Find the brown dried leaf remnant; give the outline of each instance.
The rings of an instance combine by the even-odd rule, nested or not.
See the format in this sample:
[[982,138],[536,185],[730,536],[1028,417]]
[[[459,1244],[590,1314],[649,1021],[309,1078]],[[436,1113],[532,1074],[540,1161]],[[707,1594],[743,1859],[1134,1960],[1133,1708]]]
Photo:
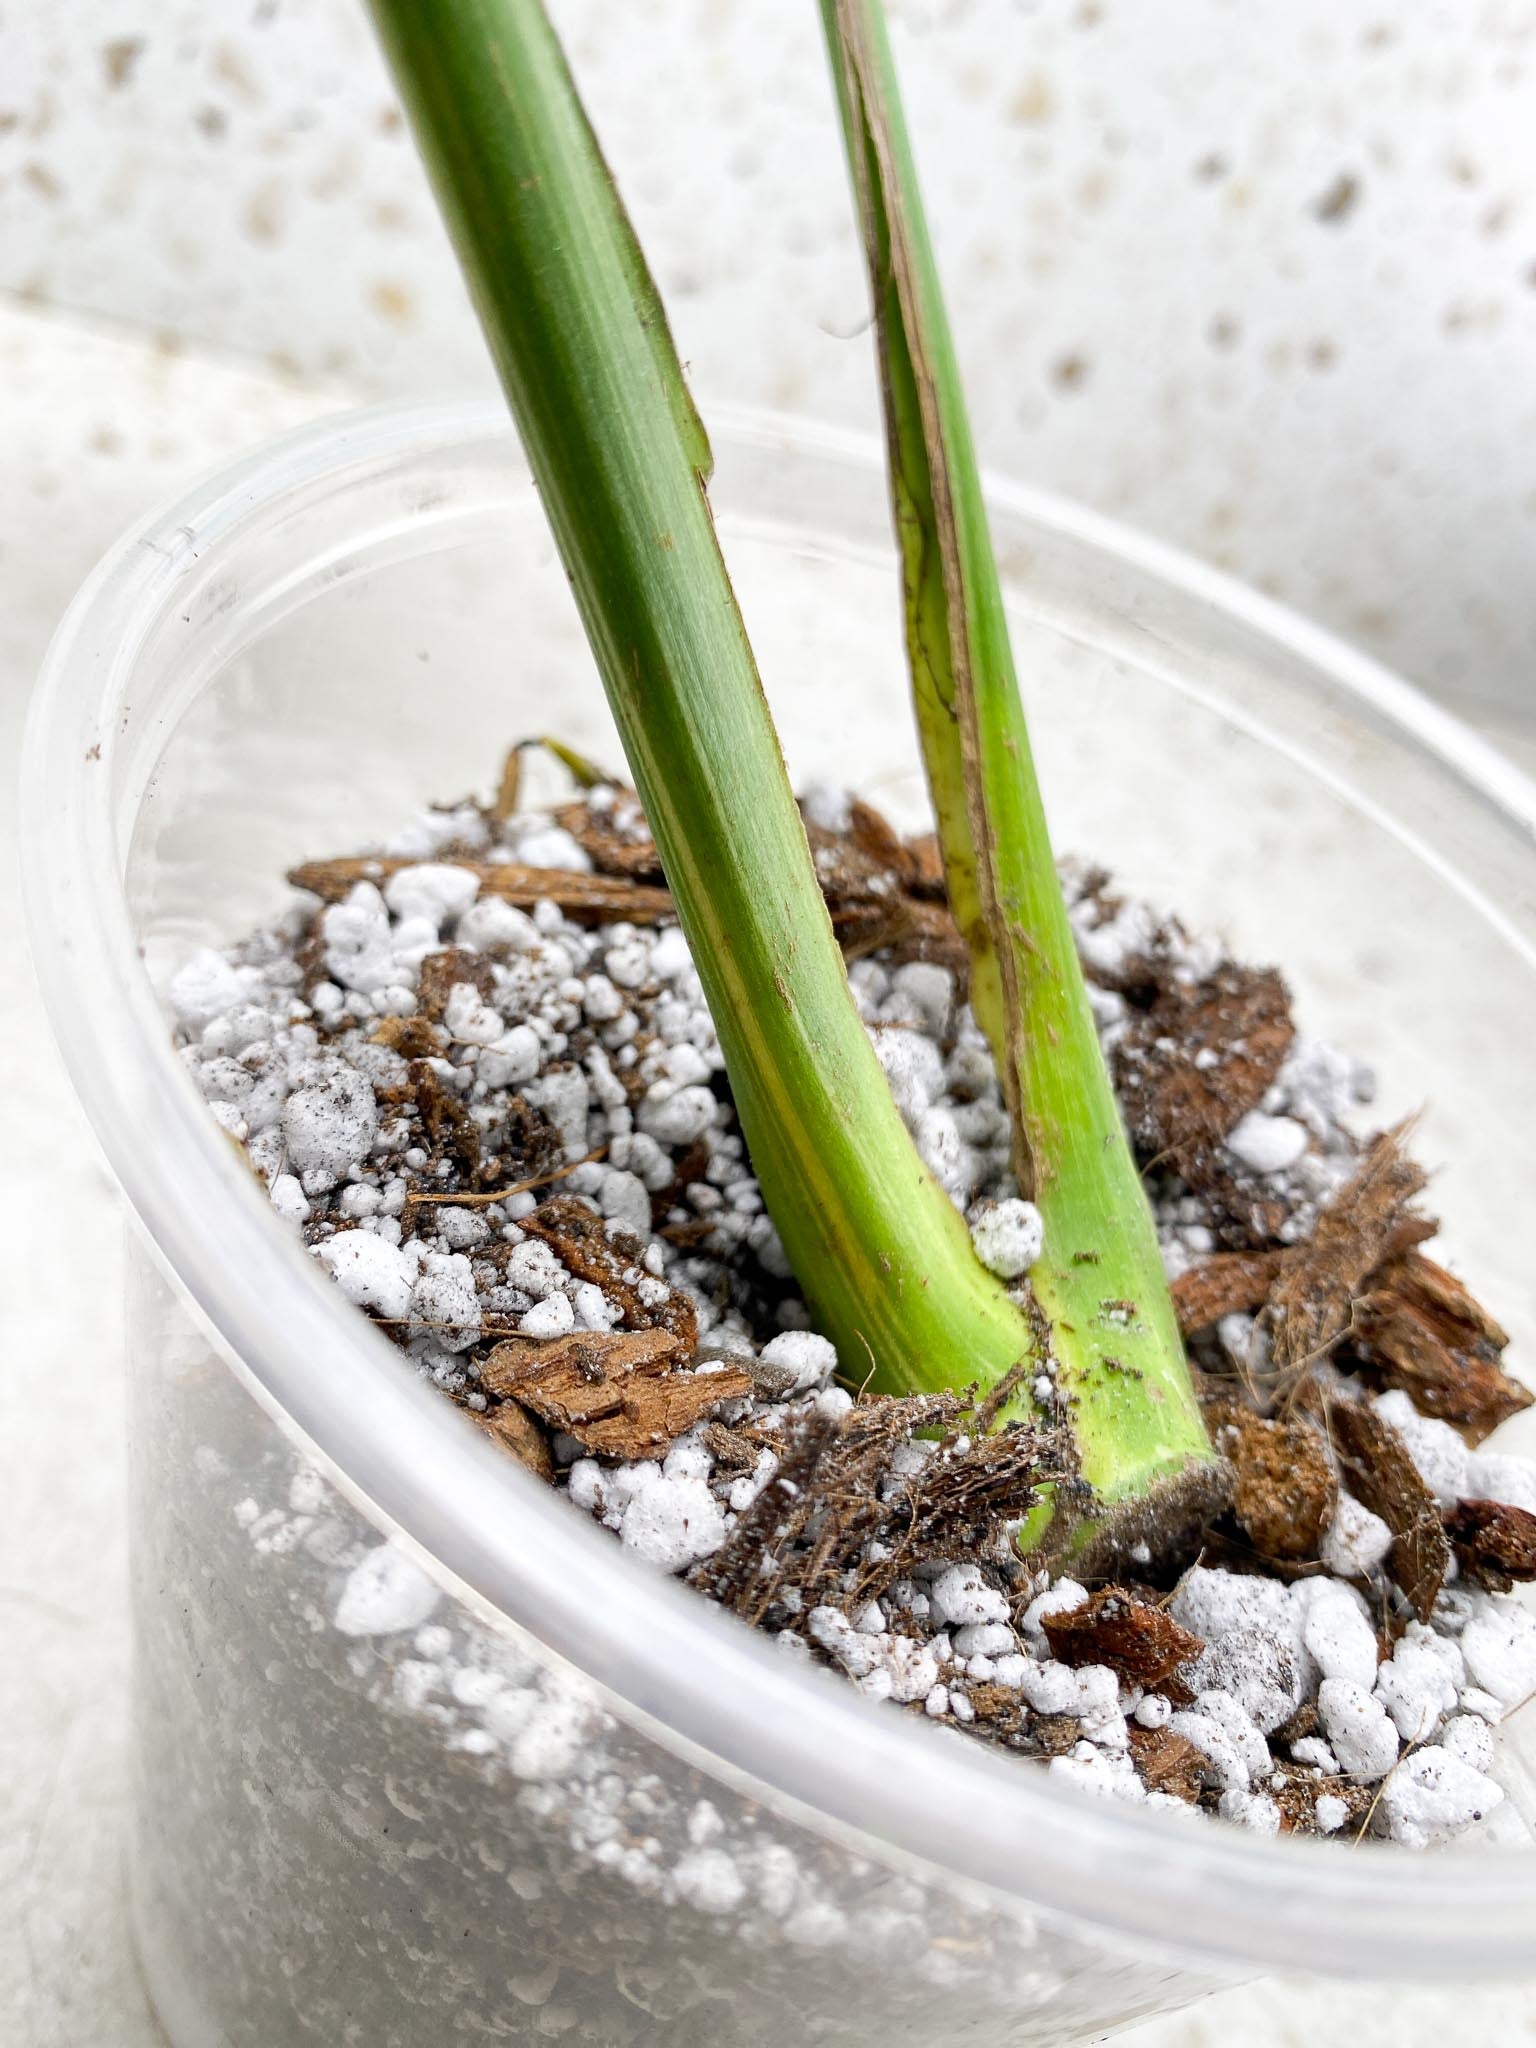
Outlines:
[[497,1345],[481,1366],[481,1386],[507,1403],[529,1410],[548,1425],[572,1435],[592,1454],[624,1460],[652,1459],[686,1430],[724,1402],[751,1393],[750,1375],[729,1366],[700,1372],[684,1362],[680,1340],[663,1330],[628,1332],[585,1332],[544,1343],[510,1341]]
[[1054,1657],[1067,1665],[1103,1664],[1128,1683],[1160,1691],[1175,1681],[1178,1668],[1201,1653],[1203,1640],[1178,1624],[1165,1609],[1140,1600],[1116,1585],[1095,1591],[1083,1605],[1043,1617],[1043,1626]]
[[[923,960],[945,965],[963,977],[969,956],[943,900],[942,876],[936,893],[924,850],[904,843],[880,813],[855,799],[844,831],[807,825],[816,869],[840,943],[849,958],[888,947],[897,961]],[[482,895],[498,897],[526,910],[550,901],[576,922],[656,924],[675,917],[673,899],[664,885],[659,856],[631,793],[617,790],[614,806],[605,812],[584,801],[564,805],[553,814],[587,852],[596,873],[532,867],[446,852],[439,857],[477,876]],[[340,902],[360,880],[383,886],[395,873],[416,863],[408,857],[366,855],[310,861],[290,871],[289,882],[330,902]],[[320,979],[324,963],[317,963],[312,979]]]
[[1393,1543],[1388,1562],[1392,1576],[1421,1620],[1427,1619],[1446,1576],[1452,1553],[1435,1496],[1420,1474],[1400,1436],[1368,1404],[1340,1399],[1327,1403],[1326,1420],[1343,1475],[1352,1493],[1392,1529]]

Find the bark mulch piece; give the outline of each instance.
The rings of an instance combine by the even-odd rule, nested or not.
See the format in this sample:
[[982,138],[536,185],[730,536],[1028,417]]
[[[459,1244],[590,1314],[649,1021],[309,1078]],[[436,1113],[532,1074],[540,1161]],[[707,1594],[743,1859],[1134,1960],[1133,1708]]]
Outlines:
[[663,1329],[677,1338],[684,1352],[691,1354],[697,1344],[697,1315],[685,1291],[668,1287],[662,1300],[649,1301],[644,1297],[658,1285],[639,1265],[642,1246],[625,1234],[609,1235],[601,1218],[580,1198],[558,1196],[544,1202],[520,1221],[520,1228],[550,1245],[567,1269],[583,1280],[594,1282],[621,1311],[627,1330]]
[[[1193,1336],[1228,1314],[1262,1307],[1271,1365],[1259,1403],[1271,1409],[1296,1401],[1317,1411],[1327,1397],[1302,1399],[1306,1382],[1317,1380],[1325,1361],[1347,1373],[1362,1372],[1370,1385],[1403,1388],[1422,1412],[1453,1424],[1474,1447],[1505,1419],[1531,1405],[1533,1393],[1501,1368],[1507,1335],[1457,1280],[1418,1249],[1437,1226],[1412,1206],[1426,1178],[1404,1151],[1401,1128],[1377,1137],[1353,1178],[1324,1209],[1310,1241],[1280,1251],[1220,1254],[1191,1267],[1172,1288],[1183,1331]],[[1284,1527],[1278,1524],[1269,1537],[1255,1536],[1259,1549],[1275,1560],[1302,1553],[1265,1548]]]
[[1514,1583],[1536,1580],[1536,1515],[1509,1503],[1468,1498],[1459,1500],[1445,1515],[1445,1527],[1462,1569],[1463,1575],[1494,1591],[1508,1591]]
[[1399,1434],[1366,1403],[1337,1399],[1326,1403],[1326,1424],[1350,1491],[1393,1530],[1393,1543],[1388,1562],[1391,1575],[1419,1618],[1427,1621],[1453,1556],[1436,1497],[1419,1473]]
[[[671,895],[664,889],[631,882],[624,878],[487,861],[477,857],[451,856],[445,851],[436,858],[477,875],[482,895],[496,897],[529,910],[544,901],[553,902],[572,920],[584,923],[608,923],[623,920],[638,924],[655,924],[674,916]],[[379,855],[315,860],[291,869],[287,880],[329,902],[342,901],[360,880],[382,886],[398,871],[421,864],[415,858]]]
[[1182,1333],[1187,1337],[1207,1329],[1229,1313],[1255,1312],[1263,1306],[1282,1270],[1285,1254],[1279,1250],[1220,1253],[1204,1259],[1187,1269],[1172,1285],[1171,1290]]
[[989,1681],[971,1681],[966,1684],[965,1691],[977,1720],[985,1722],[993,1735],[1002,1740],[1021,1735],[1029,1722],[1029,1712],[1020,1695],[1009,1688]]
[[1070,1715],[1034,1715],[1028,1725],[1028,1746],[1031,1754],[1045,1758],[1069,1755],[1083,1738],[1082,1720]]
[[1138,1774],[1149,1791],[1168,1793],[1190,1804],[1196,1804],[1213,1774],[1211,1762],[1197,1746],[1168,1727],[1149,1729],[1132,1722],[1128,1730],[1131,1752]]
[[1339,1486],[1322,1434],[1309,1420],[1278,1421],[1226,1409],[1212,1436],[1235,1470],[1233,1514],[1259,1556],[1284,1564],[1314,1560],[1338,1506]]
[[543,1481],[552,1483],[556,1474],[552,1448],[547,1433],[531,1413],[513,1400],[505,1400],[488,1413],[476,1418],[482,1428],[504,1449]]
[[584,1332],[544,1343],[510,1340],[497,1345],[480,1366],[481,1387],[570,1435],[592,1453],[621,1460],[647,1459],[665,1451],[683,1432],[722,1403],[751,1393],[750,1376],[728,1366],[702,1373],[692,1369],[676,1336],[655,1329],[635,1332]]
[[1383,1259],[1411,1204],[1427,1183],[1423,1170],[1403,1151],[1401,1128],[1378,1136],[1355,1175],[1322,1212],[1312,1239],[1285,1263],[1267,1302],[1266,1315],[1273,1366],[1280,1375],[1294,1375],[1328,1352],[1351,1326],[1355,1301],[1366,1278]]
[[[734,1476],[744,1476],[752,1471],[763,1447],[762,1439],[714,1419],[708,1423],[702,1433],[704,1443],[718,1466]],[[701,1362],[707,1354],[699,1353],[696,1362]]]
[[1416,1250],[1383,1265],[1356,1306],[1354,1344],[1361,1360],[1386,1386],[1404,1389],[1422,1412],[1450,1423],[1475,1447],[1504,1420],[1533,1404],[1533,1392],[1503,1371],[1499,1360],[1509,1338],[1452,1275]]
[[1182,1665],[1200,1654],[1204,1641],[1177,1623],[1165,1609],[1142,1601],[1118,1586],[1109,1586],[1092,1593],[1087,1602],[1073,1609],[1043,1617],[1042,1623],[1054,1657],[1067,1665],[1103,1664],[1129,1683],[1151,1690],[1167,1690]]

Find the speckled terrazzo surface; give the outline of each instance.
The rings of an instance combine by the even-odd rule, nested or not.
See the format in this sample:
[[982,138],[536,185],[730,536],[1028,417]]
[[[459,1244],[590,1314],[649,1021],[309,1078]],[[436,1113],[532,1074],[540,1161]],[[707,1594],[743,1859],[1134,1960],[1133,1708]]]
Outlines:
[[[1536,531],[1536,3],[1398,8],[1352,0],[890,0],[984,451],[993,465],[1083,498],[1230,567],[1462,702],[1527,706],[1536,621],[1528,563]],[[67,9],[0,3],[0,286],[214,343],[375,393],[415,391],[483,378],[482,354],[356,0],[260,0],[231,11],[183,0],[73,0]],[[813,9],[772,0],[554,0],[702,390],[873,426],[864,305]]]
[[[0,988],[0,1053],[9,1072],[25,1061],[31,1082],[12,1110],[16,1139],[0,1168],[0,1232],[31,1285],[8,1301],[8,1363],[23,1357],[31,1369],[0,1374],[0,1621],[9,1647],[0,1674],[0,2035],[12,2048],[153,2048],[159,2037],[137,1984],[119,1892],[119,1845],[124,1799],[121,1393],[118,1350],[117,1220],[107,1185],[51,1056],[31,986],[13,976]],[[313,415],[331,400],[200,356],[86,330],[60,319],[0,309],[0,420],[9,457],[0,474],[0,707],[6,756],[13,758],[25,693],[57,614],[96,555],[135,513],[237,450]],[[1139,2048],[1291,2048],[1291,2044],[1436,2048],[1444,2040],[1511,2045],[1536,2035],[1536,2011],[1528,1994],[1440,1992],[1385,1998],[1376,1989],[1267,1983],[1120,2037]],[[60,1311],[46,1258],[51,1208],[71,1204],[74,1254],[92,1260],[93,1298]],[[20,931],[11,878],[12,792],[0,792],[0,934],[13,949]],[[92,1426],[84,1430],[53,1399],[52,1387],[89,1364]],[[1520,758],[1536,765],[1529,739]]]

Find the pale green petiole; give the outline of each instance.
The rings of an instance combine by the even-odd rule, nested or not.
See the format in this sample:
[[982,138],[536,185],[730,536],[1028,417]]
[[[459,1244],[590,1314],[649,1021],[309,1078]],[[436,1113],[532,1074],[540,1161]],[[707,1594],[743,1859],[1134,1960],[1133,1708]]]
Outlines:
[[1052,852],[1017,682],[970,430],[879,0],[820,0],[874,294],[895,522],[901,551],[914,700],[953,910],[972,952],[972,1005],[992,1045],[1011,1115],[1017,1177],[1045,1218],[1045,1253],[1029,1277],[1050,1332],[1058,1384],[1070,1404],[1081,1472],[1106,1504],[1136,1499],[1158,1485],[1214,1463],[1191,1383],[1149,1207],[1105,1068]]

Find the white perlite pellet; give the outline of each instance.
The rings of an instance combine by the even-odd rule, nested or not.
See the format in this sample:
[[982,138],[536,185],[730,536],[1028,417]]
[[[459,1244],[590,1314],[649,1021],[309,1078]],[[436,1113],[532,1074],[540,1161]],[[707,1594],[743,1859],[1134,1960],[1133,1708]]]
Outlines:
[[998,1277],[1011,1281],[1023,1277],[1039,1258],[1044,1244],[1044,1223],[1036,1205],[1015,1197],[986,1207],[971,1221],[971,1238],[980,1261]]
[[1341,1489],[1338,1508],[1321,1547],[1322,1560],[1328,1568],[1342,1578],[1366,1577],[1388,1557],[1392,1543],[1392,1533],[1386,1522]]
[[1297,1587],[1311,1589],[1302,1629],[1302,1643],[1325,1679],[1345,1679],[1368,1691],[1377,1681],[1377,1642],[1374,1627],[1348,1590],[1327,1579],[1300,1580]]
[[339,1232],[317,1248],[316,1255],[351,1302],[391,1320],[404,1319],[411,1307],[420,1259],[419,1250],[406,1251],[377,1234],[363,1229],[351,1229]]
[[1503,1596],[1486,1596],[1461,1633],[1460,1649],[1469,1679],[1509,1710],[1536,1695],[1536,1615],[1514,1599]]
[[1193,1708],[1175,1712],[1167,1725],[1207,1756],[1225,1789],[1247,1791],[1254,1776],[1269,1769],[1270,1751],[1262,1733],[1230,1695],[1207,1691],[1198,1695]]
[[1398,1735],[1386,1708],[1361,1685],[1350,1679],[1324,1679],[1318,1690],[1318,1711],[1330,1745],[1342,1769],[1351,1776],[1370,1782],[1383,1776],[1394,1766],[1398,1755]]
[[1432,1746],[1417,1750],[1404,1758],[1385,1783],[1381,1797],[1392,1838],[1412,1848],[1424,1848],[1449,1839],[1480,1820],[1502,1803],[1504,1792],[1494,1781],[1444,1748]]
[[1309,1134],[1304,1125],[1288,1117],[1271,1116],[1253,1110],[1231,1132],[1226,1141],[1227,1149],[1241,1165],[1258,1174],[1267,1176],[1277,1174],[1296,1164],[1308,1148]]
[[1008,1604],[1004,1595],[987,1582],[979,1568],[969,1563],[946,1567],[933,1581],[929,1590],[930,1614],[938,1625],[1003,1622],[1008,1615]]
[[725,1516],[703,1478],[682,1474],[670,1475],[664,1470],[646,1479],[631,1493],[620,1531],[624,1545],[664,1571],[679,1571],[718,1548],[725,1532]]
[[1465,1674],[1463,1650],[1451,1641],[1418,1623],[1410,1623],[1389,1660],[1382,1664],[1376,1679],[1376,1696],[1389,1713],[1404,1742],[1421,1742],[1432,1733],[1442,1716],[1454,1709]]
[[354,1636],[396,1634],[422,1625],[437,1606],[441,1595],[438,1586],[406,1553],[390,1541],[371,1549],[348,1573],[334,1612],[334,1626],[344,1634]]
[[341,1059],[316,1059],[305,1071],[304,1082],[288,1099],[281,1118],[288,1160],[303,1182],[314,1178],[318,1186],[307,1191],[322,1191],[365,1159],[377,1132],[377,1117],[372,1088],[361,1074]]
[[1332,1794],[1323,1794],[1317,1799],[1315,1813],[1318,1830],[1325,1835],[1336,1833],[1347,1819],[1349,1810],[1345,1801]]
[[824,1338],[809,1331],[789,1331],[769,1340],[759,1353],[763,1362],[790,1375],[786,1391],[798,1393],[826,1385],[837,1370],[837,1353],[833,1345]]

